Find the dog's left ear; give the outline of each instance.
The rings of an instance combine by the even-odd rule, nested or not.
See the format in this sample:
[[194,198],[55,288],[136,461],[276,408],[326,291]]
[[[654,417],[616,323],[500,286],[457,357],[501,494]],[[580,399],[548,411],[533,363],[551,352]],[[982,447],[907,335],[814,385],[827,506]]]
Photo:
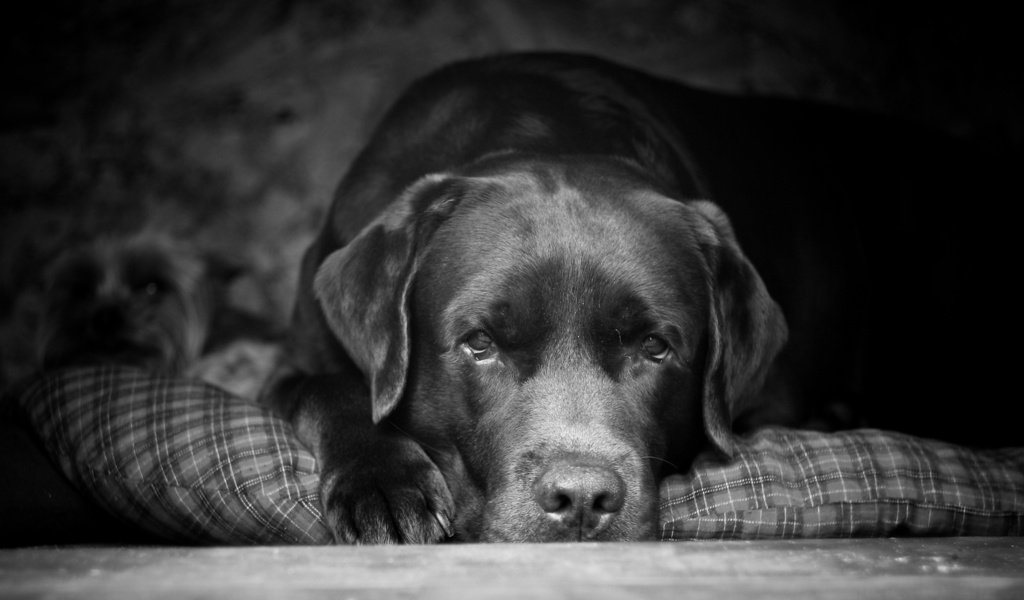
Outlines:
[[408,297],[418,260],[431,236],[457,205],[459,196],[453,193],[455,178],[444,175],[428,175],[415,182],[375,220],[348,244],[327,256],[316,272],[314,290],[322,310],[335,336],[366,377],[371,390],[374,423],[381,421],[396,407],[404,391],[409,358],[409,322]]
[[689,202],[699,218],[698,233],[709,273],[710,301],[708,332],[708,350],[703,383],[703,409],[705,430],[710,440],[727,455],[734,455],[738,439],[732,431],[733,420],[756,400],[770,365],[786,341],[788,333],[786,322],[779,306],[769,295],[764,283],[753,266],[742,252],[726,214],[716,205],[706,201]]

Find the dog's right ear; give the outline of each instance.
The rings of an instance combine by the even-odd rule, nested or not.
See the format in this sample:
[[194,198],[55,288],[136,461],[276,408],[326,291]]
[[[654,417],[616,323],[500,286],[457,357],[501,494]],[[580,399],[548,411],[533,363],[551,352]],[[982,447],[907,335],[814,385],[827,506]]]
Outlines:
[[415,182],[373,222],[348,244],[330,254],[316,271],[314,290],[321,308],[335,336],[366,377],[371,391],[374,423],[381,421],[396,407],[404,391],[409,360],[409,321],[408,296],[419,258],[432,235],[458,204],[461,194],[456,193],[456,178],[445,175],[428,175]]

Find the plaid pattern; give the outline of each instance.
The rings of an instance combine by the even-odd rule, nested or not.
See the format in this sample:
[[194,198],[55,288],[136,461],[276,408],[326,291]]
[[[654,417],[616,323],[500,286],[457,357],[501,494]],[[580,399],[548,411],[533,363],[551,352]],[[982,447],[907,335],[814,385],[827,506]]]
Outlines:
[[662,539],[753,539],[932,535],[955,536],[1024,535],[1024,448],[993,450],[973,450],[950,444],[889,432],[865,429],[830,434],[766,428],[753,435],[739,456],[722,465],[711,456],[701,456],[689,474],[671,476],[662,483]]
[[[39,380],[21,399],[48,451],[72,481],[113,513],[171,541],[195,543],[256,544],[325,544],[332,540],[321,518],[315,459],[297,440],[289,424],[260,408],[200,382],[156,378],[135,370],[109,367],[62,371]],[[660,489],[663,540],[796,538],[910,535],[1024,535],[1024,448],[982,452],[893,433],[863,430],[833,434],[766,429],[753,436],[739,456],[723,464],[710,454],[699,457],[690,473],[668,477]]]
[[328,544],[332,539],[321,519],[316,465],[313,455],[300,445],[288,423],[217,388],[193,381],[160,379],[136,370],[114,368],[66,370],[40,380],[23,396],[22,403],[48,451],[72,481],[112,513],[171,541],[195,543],[268,544]]

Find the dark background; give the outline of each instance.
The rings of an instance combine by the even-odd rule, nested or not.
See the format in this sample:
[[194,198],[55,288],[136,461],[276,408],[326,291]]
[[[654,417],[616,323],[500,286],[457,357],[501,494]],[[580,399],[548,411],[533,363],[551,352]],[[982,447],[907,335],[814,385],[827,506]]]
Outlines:
[[[360,0],[346,3],[317,0],[101,0],[76,2],[4,3],[0,16],[4,87],[0,106],[0,386],[28,373],[43,265],[63,247],[96,234],[149,228],[172,233],[246,267],[230,289],[229,302],[280,325],[286,321],[293,295],[299,257],[312,236],[338,179],[388,103],[414,78],[449,60],[501,51],[549,49],[591,52],[707,89],[798,97],[900,116],[1004,152],[1020,152],[1024,138],[1024,102],[1019,37],[1005,4],[996,5],[822,0],[606,0],[593,2],[528,0]],[[1010,191],[1005,198],[968,199],[976,204],[1017,202]]]

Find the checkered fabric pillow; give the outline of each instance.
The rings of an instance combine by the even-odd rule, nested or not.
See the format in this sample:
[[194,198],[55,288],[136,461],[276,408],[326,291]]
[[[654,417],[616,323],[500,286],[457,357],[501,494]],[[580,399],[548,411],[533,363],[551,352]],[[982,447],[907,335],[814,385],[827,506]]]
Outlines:
[[[324,544],[332,540],[321,519],[316,465],[313,456],[298,442],[290,425],[260,408],[200,382],[156,378],[132,369],[109,368],[60,371],[37,382],[21,399],[49,453],[70,480],[114,514],[174,542],[250,544]],[[982,452],[870,429],[830,435],[769,428],[750,438],[748,447],[736,458],[724,464],[711,455],[701,456],[690,474],[668,477],[660,490],[663,539],[779,538],[911,535],[1024,535],[1024,448]]]
[[115,515],[171,541],[195,543],[257,544],[328,544],[332,538],[321,520],[316,463],[313,455],[300,444],[289,424],[264,410],[201,382],[158,378],[133,369],[106,367],[98,369],[77,369],[58,372],[39,381],[22,397],[22,403],[48,452],[75,485]]
[[669,476],[663,483],[661,493],[662,538],[672,540],[806,538],[932,535],[953,536],[1024,535],[1024,448],[977,450],[890,432],[865,429],[830,434],[769,428],[755,433],[739,456],[722,465],[712,456],[701,456],[688,474]]

